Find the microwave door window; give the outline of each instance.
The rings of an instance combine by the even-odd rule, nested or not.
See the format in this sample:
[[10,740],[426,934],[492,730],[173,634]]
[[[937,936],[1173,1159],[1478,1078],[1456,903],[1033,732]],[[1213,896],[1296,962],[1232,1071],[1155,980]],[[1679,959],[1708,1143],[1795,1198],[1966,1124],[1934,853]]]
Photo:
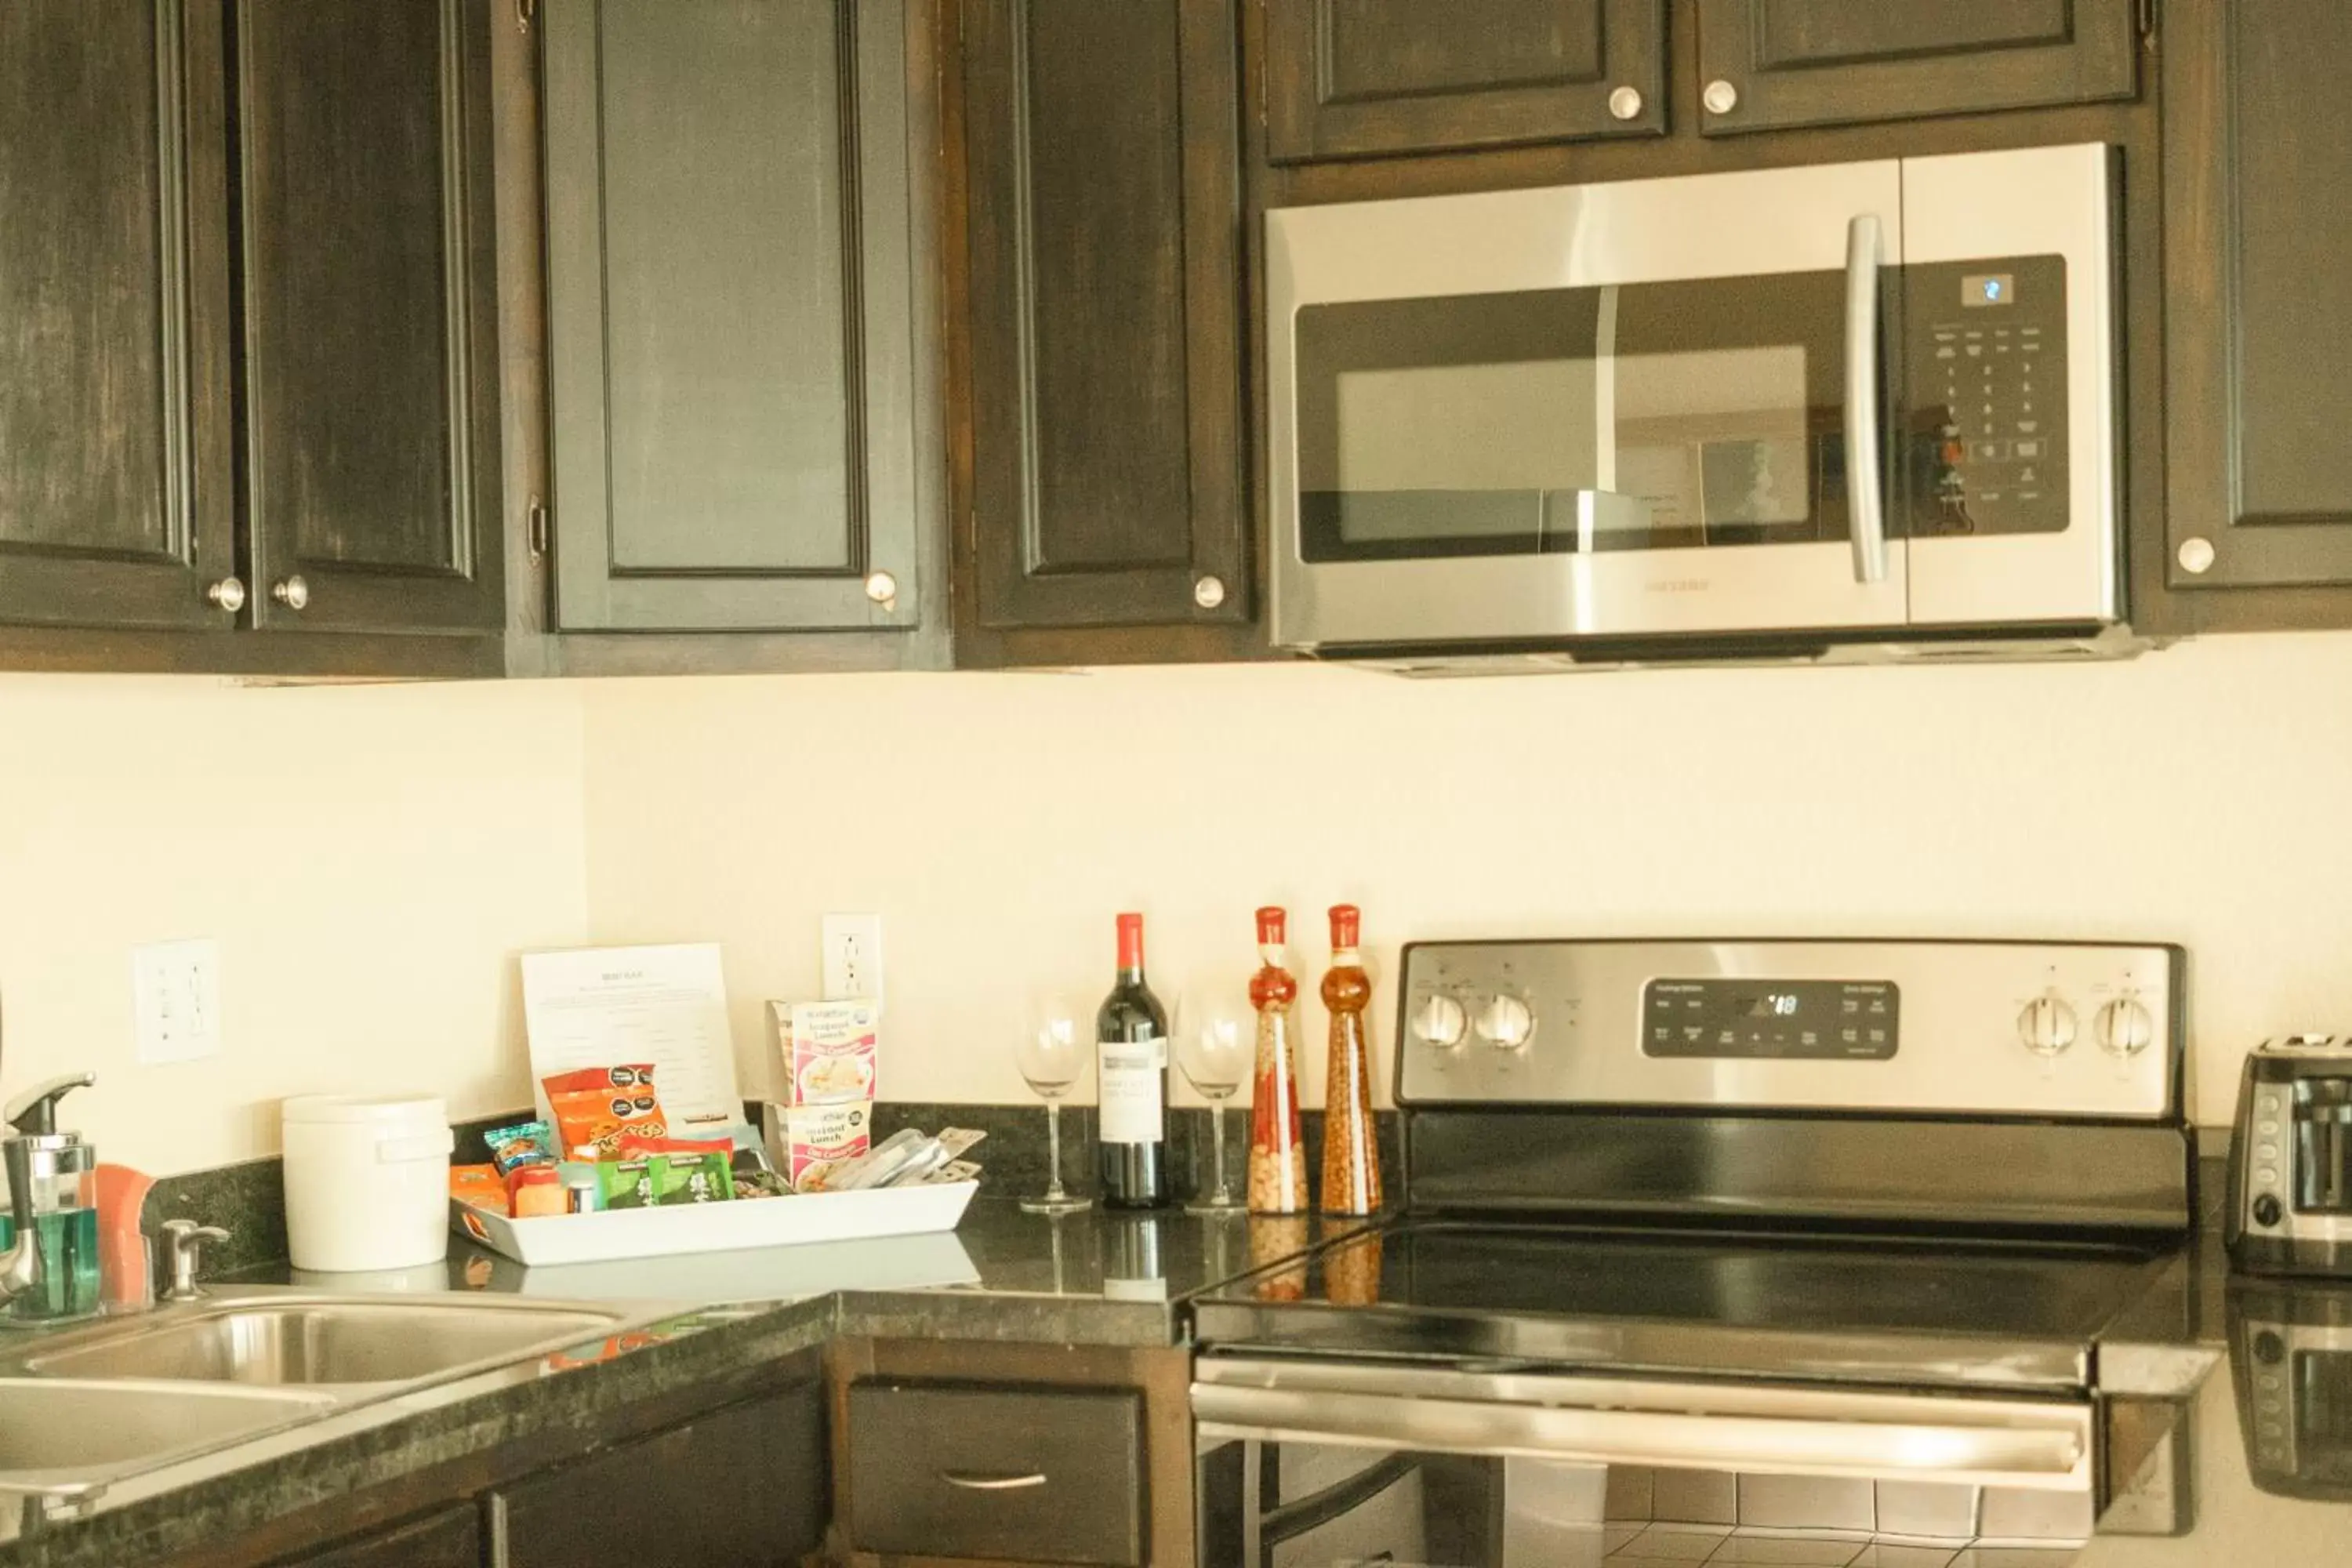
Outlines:
[[1308,306],[1297,317],[1300,554],[1307,562],[1623,552],[1843,542],[1846,534],[1842,418],[1843,275],[1827,273]]

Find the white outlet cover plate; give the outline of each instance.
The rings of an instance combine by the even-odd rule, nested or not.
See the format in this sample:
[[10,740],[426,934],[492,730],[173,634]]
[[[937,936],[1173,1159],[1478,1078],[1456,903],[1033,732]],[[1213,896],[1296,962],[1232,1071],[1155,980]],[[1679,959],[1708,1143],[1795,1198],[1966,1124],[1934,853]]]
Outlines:
[[210,938],[143,945],[132,951],[136,1060],[152,1065],[197,1060],[217,1054],[221,1047],[219,943]]
[[824,1000],[870,999],[879,1004],[883,998],[881,917],[877,914],[825,914],[822,921],[823,984]]

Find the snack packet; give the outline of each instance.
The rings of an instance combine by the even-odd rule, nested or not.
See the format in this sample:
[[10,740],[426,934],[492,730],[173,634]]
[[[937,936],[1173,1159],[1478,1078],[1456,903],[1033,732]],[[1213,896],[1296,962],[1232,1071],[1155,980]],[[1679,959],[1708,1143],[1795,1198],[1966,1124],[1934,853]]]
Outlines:
[[736,1194],[728,1153],[713,1151],[698,1154],[679,1152],[652,1155],[655,1203],[662,1205],[699,1204],[732,1200]]
[[615,1156],[624,1133],[661,1138],[668,1132],[667,1120],[656,1094],[652,1064],[632,1064],[599,1068],[588,1068],[548,1077],[541,1081],[561,1137],[560,1148],[578,1158],[582,1150],[593,1149],[599,1161]]
[[601,1205],[605,1211],[651,1207],[654,1204],[654,1188],[651,1170],[652,1155],[632,1159],[600,1162],[595,1167]]
[[449,1173],[449,1189],[452,1197],[468,1205],[504,1216],[510,1215],[510,1206],[503,1178],[494,1164],[451,1165]]
[[509,1178],[516,1170],[527,1165],[555,1163],[556,1152],[552,1129],[544,1121],[534,1121],[486,1131],[483,1138],[490,1152],[493,1166],[501,1178]]

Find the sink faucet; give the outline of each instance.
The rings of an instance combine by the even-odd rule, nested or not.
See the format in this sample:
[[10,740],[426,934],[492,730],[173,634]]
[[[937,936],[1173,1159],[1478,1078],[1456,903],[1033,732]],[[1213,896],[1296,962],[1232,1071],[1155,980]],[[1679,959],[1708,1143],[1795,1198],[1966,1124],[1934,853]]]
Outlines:
[[0,1258],[0,1304],[47,1290],[49,1265],[37,1221],[41,1215],[57,1206],[53,1191],[61,1178],[79,1182],[93,1165],[89,1144],[76,1135],[56,1133],[56,1103],[68,1092],[96,1083],[94,1072],[63,1076],[36,1088],[7,1106],[5,1115],[14,1132],[0,1142],[0,1159],[5,1162],[15,1236]]

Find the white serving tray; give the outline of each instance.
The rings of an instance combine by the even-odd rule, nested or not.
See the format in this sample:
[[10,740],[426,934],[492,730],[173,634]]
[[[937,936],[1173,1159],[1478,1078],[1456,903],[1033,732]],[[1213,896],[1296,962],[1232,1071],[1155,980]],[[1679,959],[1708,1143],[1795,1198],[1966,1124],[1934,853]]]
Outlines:
[[977,1181],[667,1206],[515,1220],[450,1200],[451,1229],[519,1262],[536,1267],[830,1242],[953,1230],[978,1188]]

